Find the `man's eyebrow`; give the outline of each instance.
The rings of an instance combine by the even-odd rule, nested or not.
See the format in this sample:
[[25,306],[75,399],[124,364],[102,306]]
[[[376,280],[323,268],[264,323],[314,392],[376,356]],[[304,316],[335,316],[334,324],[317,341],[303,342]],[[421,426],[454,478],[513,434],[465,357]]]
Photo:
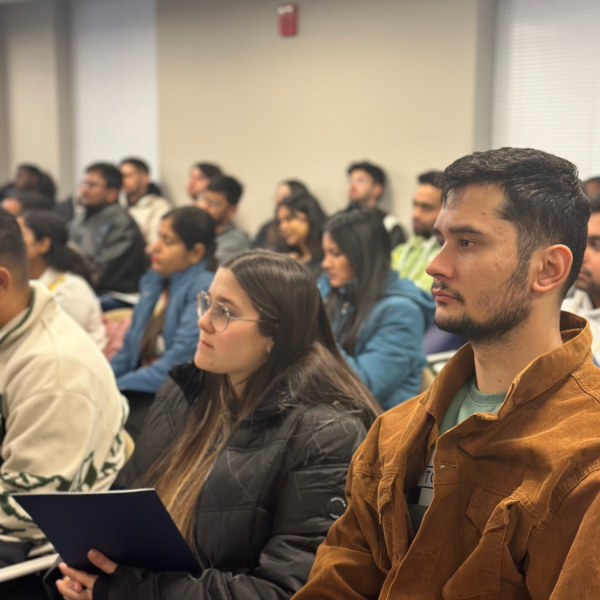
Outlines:
[[590,241],[595,242],[600,240],[600,235],[593,235],[588,237],[587,239],[589,243]]
[[468,235],[475,235],[484,236],[485,234],[471,226],[467,225],[460,225],[456,226],[448,226],[448,232],[455,235],[465,234]]

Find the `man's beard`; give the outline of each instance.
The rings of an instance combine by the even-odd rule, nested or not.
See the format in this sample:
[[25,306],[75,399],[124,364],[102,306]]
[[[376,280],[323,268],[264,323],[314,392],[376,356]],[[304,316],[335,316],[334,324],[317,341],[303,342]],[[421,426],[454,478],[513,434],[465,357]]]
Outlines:
[[[529,264],[529,260],[520,263],[510,277],[494,291],[485,294],[478,302],[485,307],[488,317],[482,321],[476,321],[466,313],[459,317],[441,318],[436,315],[434,322],[442,330],[460,336],[472,343],[487,345],[502,342],[508,334],[529,318],[531,311],[531,305],[526,299],[526,284]],[[435,289],[451,289],[446,283],[434,284]],[[462,297],[454,292],[459,302],[463,305]]]
[[576,280],[575,285],[576,288],[585,292],[592,298],[600,298],[600,284],[595,281],[591,272],[587,268],[582,267],[580,271],[587,275],[589,278],[589,280]]

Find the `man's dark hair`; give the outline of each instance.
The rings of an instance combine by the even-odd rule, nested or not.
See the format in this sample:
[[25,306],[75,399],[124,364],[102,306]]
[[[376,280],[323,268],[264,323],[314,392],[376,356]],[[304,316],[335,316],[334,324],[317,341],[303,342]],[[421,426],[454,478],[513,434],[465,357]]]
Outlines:
[[21,212],[36,210],[52,210],[56,204],[50,198],[43,193],[31,190],[16,190],[7,197],[18,200],[22,207]]
[[147,163],[141,159],[133,157],[129,157],[122,160],[120,164],[121,166],[124,164],[131,164],[137,171],[142,173],[149,174],[149,167]]
[[436,183],[438,179],[444,172],[437,170],[432,170],[421,174],[417,178],[419,184],[427,184],[435,187],[440,189],[439,183]]
[[349,175],[356,170],[362,170],[368,173],[376,184],[381,184],[382,188],[386,187],[385,186],[386,180],[386,176],[384,171],[378,166],[366,161],[351,164],[348,168],[347,173]]
[[218,176],[211,180],[210,184],[206,188],[207,190],[224,194],[227,200],[230,205],[237,205],[243,192],[243,187],[235,178],[228,176]]
[[528,264],[533,252],[541,246],[560,244],[567,246],[573,254],[573,264],[563,287],[564,294],[572,286],[580,271],[587,242],[587,226],[590,215],[590,205],[575,165],[566,160],[539,150],[508,147],[484,152],[478,152],[462,157],[447,167],[438,180],[442,190],[442,206],[447,206],[449,193],[473,184],[496,184],[503,190],[505,201],[499,211],[501,218],[513,224],[517,230],[517,241],[521,267]]
[[22,286],[28,283],[29,278],[27,250],[20,228],[16,219],[4,209],[0,208],[0,266],[8,268],[17,285]]
[[212,180],[214,178],[223,175],[222,169],[217,165],[212,163],[202,162],[194,163],[194,167],[198,168],[203,172],[205,176]]
[[97,172],[105,181],[107,189],[120,189],[122,186],[122,176],[118,168],[116,168],[113,164],[98,162],[100,163],[95,163],[87,167],[85,171],[86,173],[93,172]]

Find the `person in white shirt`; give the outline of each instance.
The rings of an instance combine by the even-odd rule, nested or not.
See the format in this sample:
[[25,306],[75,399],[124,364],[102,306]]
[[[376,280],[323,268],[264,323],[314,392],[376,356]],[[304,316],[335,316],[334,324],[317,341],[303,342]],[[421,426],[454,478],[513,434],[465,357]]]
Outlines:
[[158,238],[158,232],[161,219],[169,211],[173,208],[170,201],[160,195],[160,191],[150,180],[149,168],[146,162],[138,158],[130,157],[120,162],[120,170],[122,177],[122,190],[125,201],[122,203],[139,226],[148,248],[155,243]]
[[582,266],[578,277],[574,285],[576,291],[573,296],[564,300],[561,309],[583,317],[588,320],[593,335],[592,350],[596,364],[600,365],[600,193],[590,199],[591,216],[588,225],[587,245]]
[[[39,493],[101,491],[108,490],[125,461],[124,423],[128,415],[126,399],[120,394],[110,367],[101,352],[78,325],[59,308],[53,295],[38,281],[29,281],[27,250],[17,222],[6,210],[0,210],[0,567],[22,562],[33,548],[46,543],[45,536],[11,496],[15,493]],[[0,583],[0,599],[7,597]],[[15,597],[30,597],[23,594]]]
[[20,226],[27,249],[29,271],[32,279],[37,279],[51,291],[55,298],[57,304],[87,332],[98,347],[103,350],[107,343],[107,336],[98,299],[89,283],[91,275],[90,270],[82,256],[68,246],[68,231],[65,221],[57,214],[51,211],[30,211],[22,214],[17,219]]

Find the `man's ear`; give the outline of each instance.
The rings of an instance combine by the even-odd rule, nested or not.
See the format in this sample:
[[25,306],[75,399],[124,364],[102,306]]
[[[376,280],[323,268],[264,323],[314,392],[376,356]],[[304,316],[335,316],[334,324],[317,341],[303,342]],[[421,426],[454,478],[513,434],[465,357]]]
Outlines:
[[12,277],[11,273],[8,269],[4,267],[0,267],[0,301],[6,296],[10,289],[12,284]]
[[563,285],[569,274],[573,263],[573,256],[571,250],[567,247],[563,245],[555,245],[542,249],[535,263],[537,266],[537,271],[532,286],[532,291],[536,293],[546,293]]
[[119,189],[115,188],[108,188],[106,194],[106,199],[107,203],[113,203],[118,200],[119,193]]
[[378,200],[380,199],[383,193],[383,188],[382,184],[378,183],[376,183],[373,189],[373,193],[374,197]]
[[237,210],[237,205],[232,205],[230,204],[227,210],[228,217],[231,219],[236,214]]

